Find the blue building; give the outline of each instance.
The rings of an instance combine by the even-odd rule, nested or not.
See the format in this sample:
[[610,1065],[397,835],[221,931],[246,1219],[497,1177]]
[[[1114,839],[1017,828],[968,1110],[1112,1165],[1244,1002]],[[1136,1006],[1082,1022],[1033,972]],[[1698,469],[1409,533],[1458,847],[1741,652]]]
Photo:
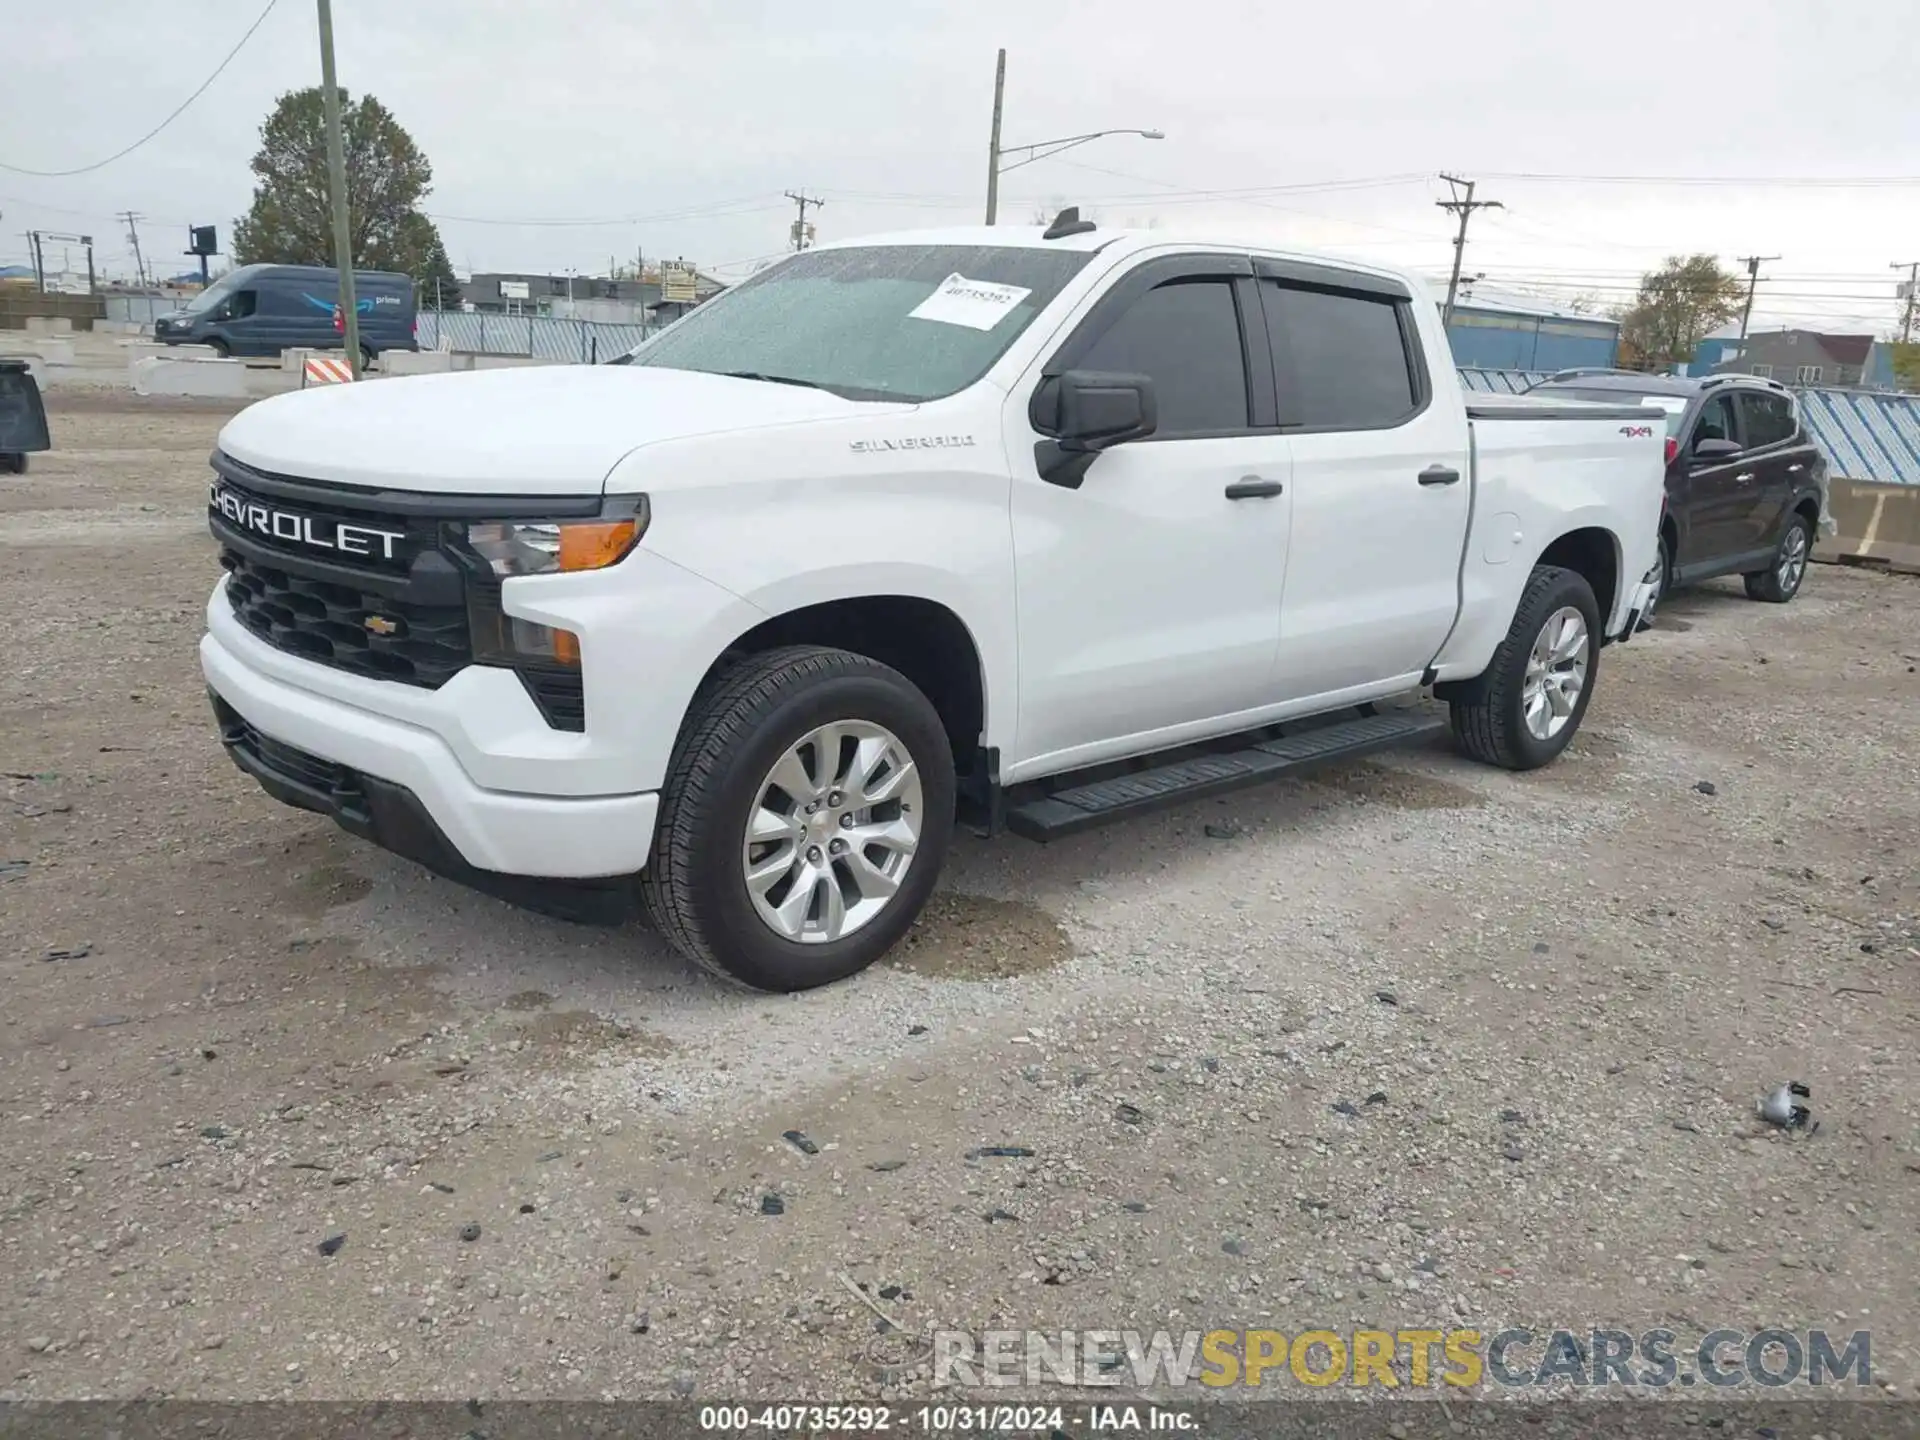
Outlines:
[[[1617,362],[1620,324],[1606,317],[1580,314],[1537,298],[1502,294],[1463,284],[1447,332],[1455,363],[1461,367],[1548,372],[1575,367],[1613,367]],[[1445,278],[1438,280],[1436,293],[1444,297]]]

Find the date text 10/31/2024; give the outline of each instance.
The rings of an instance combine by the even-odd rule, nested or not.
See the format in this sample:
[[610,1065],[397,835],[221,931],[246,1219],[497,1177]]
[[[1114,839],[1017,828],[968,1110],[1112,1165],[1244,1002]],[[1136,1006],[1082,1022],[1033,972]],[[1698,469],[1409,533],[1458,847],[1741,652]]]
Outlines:
[[1113,1404],[1078,1406],[1044,1405],[940,1405],[899,1408],[882,1405],[725,1405],[700,1407],[699,1426],[702,1431],[724,1433],[770,1432],[867,1433],[892,1430],[917,1434],[1052,1434],[1072,1425],[1095,1431],[1197,1432],[1200,1423],[1190,1407]]

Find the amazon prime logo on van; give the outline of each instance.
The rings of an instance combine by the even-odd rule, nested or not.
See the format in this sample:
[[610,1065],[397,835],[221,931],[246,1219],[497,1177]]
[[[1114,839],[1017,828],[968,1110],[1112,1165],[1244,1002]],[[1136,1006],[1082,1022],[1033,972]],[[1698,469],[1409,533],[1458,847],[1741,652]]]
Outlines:
[[856,440],[850,443],[851,452],[857,454],[872,454],[899,451],[936,450],[974,447],[977,441],[973,435],[936,435],[932,436],[911,436],[892,439]]

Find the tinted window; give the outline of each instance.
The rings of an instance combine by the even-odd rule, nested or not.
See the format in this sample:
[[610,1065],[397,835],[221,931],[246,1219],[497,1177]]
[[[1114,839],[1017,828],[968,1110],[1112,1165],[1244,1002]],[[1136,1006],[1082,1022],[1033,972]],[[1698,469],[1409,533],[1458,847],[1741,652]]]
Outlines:
[[254,315],[257,309],[258,292],[250,289],[236,292],[232,295],[229,307],[230,318],[243,318]]
[[1091,257],[1087,251],[984,245],[893,245],[834,248],[804,252],[766,269],[701,305],[623,358],[623,363],[723,374],[744,374],[816,386],[855,400],[926,401],[955,393],[976,381]]
[[1158,407],[1158,434],[1165,436],[1246,429],[1249,425],[1248,383],[1232,283],[1223,279],[1167,283],[1138,298],[1095,342],[1075,367],[1080,369],[1144,374],[1154,381]]
[[1262,290],[1269,337],[1282,387],[1282,420],[1309,428],[1359,429],[1391,426],[1405,419],[1416,405],[1415,391],[1397,309],[1394,302],[1298,288],[1267,281]]
[[1785,396],[1772,393],[1746,392],[1739,397],[1748,448],[1759,448],[1783,443],[1793,438],[1796,428],[1791,402]]
[[1696,445],[1703,439],[1736,440],[1740,437],[1735,423],[1733,401],[1730,395],[1722,394],[1708,401],[1702,410],[1694,431],[1692,443]]

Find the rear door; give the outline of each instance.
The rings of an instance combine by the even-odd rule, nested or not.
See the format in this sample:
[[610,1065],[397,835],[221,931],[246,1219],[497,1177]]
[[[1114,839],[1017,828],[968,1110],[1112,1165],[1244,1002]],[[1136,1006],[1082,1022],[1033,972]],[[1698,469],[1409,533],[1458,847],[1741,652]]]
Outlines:
[[1359,272],[1289,261],[1256,259],[1266,332],[1276,376],[1280,422],[1292,445],[1293,519],[1274,685],[1276,700],[1299,700],[1420,674],[1435,656],[1458,615],[1460,566],[1471,507],[1471,463],[1465,411],[1456,404],[1436,404],[1410,293],[1397,282]]
[[1752,514],[1755,503],[1756,479],[1744,454],[1712,459],[1696,459],[1693,452],[1703,439],[1743,441],[1734,393],[1723,391],[1706,399],[1682,448],[1686,466],[1685,503],[1689,520],[1682,532],[1676,566],[1681,572],[1710,570],[1719,563],[1754,548]]
[[1739,391],[1738,402],[1749,462],[1746,468],[1755,478],[1745,487],[1753,492],[1747,549],[1756,549],[1777,544],[1784,516],[1789,512],[1797,481],[1804,470],[1804,459],[1795,443],[1797,428],[1791,400],[1785,393],[1754,388]]

